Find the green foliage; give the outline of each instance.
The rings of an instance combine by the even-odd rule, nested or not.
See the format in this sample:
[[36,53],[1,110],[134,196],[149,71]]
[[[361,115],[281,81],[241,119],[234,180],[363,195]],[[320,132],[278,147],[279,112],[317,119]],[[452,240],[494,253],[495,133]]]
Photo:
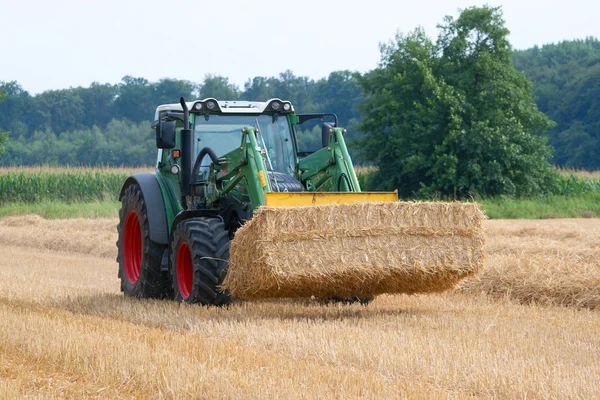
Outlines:
[[600,193],[600,177],[592,178],[594,177],[587,177],[571,174],[566,176],[560,175],[556,177],[554,189],[551,193],[554,195],[567,196],[578,196],[595,192]]
[[71,203],[72,202],[86,202],[102,200],[117,200],[121,188],[128,176],[127,173],[104,171],[81,171],[75,170],[62,172],[10,172],[0,176],[0,204],[17,203],[37,203],[47,201]]
[[[0,155],[5,152],[4,145],[8,138],[9,133],[7,132],[2,132],[0,129]],[[2,102],[6,96],[3,91],[0,90],[0,102]]]
[[549,131],[549,142],[555,149],[553,163],[562,166],[577,168],[600,169],[600,40],[591,37],[583,40],[565,41],[540,47],[536,46],[531,49],[516,52],[511,56],[516,68],[524,72],[532,81],[539,108],[558,124]]
[[552,150],[539,134],[552,126],[551,121],[538,110],[531,96],[531,83],[512,66],[510,59],[511,50],[500,9],[486,6],[468,8],[456,19],[447,16],[436,43],[430,40],[421,28],[406,35],[398,34],[395,41],[381,47],[382,57],[380,67],[364,75],[359,81],[369,95],[362,106],[365,118],[360,127],[366,134],[359,144],[366,160],[378,165],[377,189],[397,188],[402,197],[425,196],[467,198],[473,196],[520,196],[548,192],[557,176],[548,162]]
[[200,98],[206,98],[211,97],[220,100],[240,100],[240,92],[237,85],[230,84],[228,78],[223,77],[210,74],[207,74],[203,82],[199,87],[200,88],[199,95]]
[[374,191],[374,189],[377,185],[376,184],[375,179],[377,175],[377,168],[365,168],[359,167],[354,169],[360,186],[362,191]]
[[2,155],[5,151],[5,144],[7,141],[9,136],[9,132],[0,132],[0,155]]
[[[338,71],[331,73],[329,77],[315,81],[305,77],[296,76],[289,70],[276,77],[259,77],[249,80],[242,91],[225,77],[208,74],[201,84],[175,79],[163,79],[157,82],[150,82],[144,78],[127,76],[117,85],[93,83],[87,89],[82,87],[60,90],[50,90],[32,97],[16,82],[0,82],[0,91],[4,91],[8,97],[0,105],[0,132],[10,129],[13,140],[8,144],[6,154],[0,158],[0,165],[31,165],[48,164],[134,166],[149,165],[154,162],[156,151],[153,141],[153,133],[149,127],[157,105],[176,102],[182,96],[188,99],[214,97],[220,100],[234,100],[238,99],[262,101],[277,97],[292,101],[298,112],[330,112],[339,115],[340,124],[348,129],[347,137],[351,139],[357,135],[355,127],[360,116],[356,106],[363,96],[355,74],[349,71]],[[314,141],[310,134],[313,126],[306,126],[306,141]],[[5,139],[6,134],[0,134],[0,142]]]
[[320,150],[322,147],[322,135],[321,130],[319,126],[315,126],[311,129],[297,129],[296,132],[297,138],[298,148],[300,152],[312,152]]
[[43,131],[35,131],[29,139],[21,136],[7,143],[6,152],[0,160],[3,165],[38,165],[42,163],[49,165],[99,165],[122,166],[135,166],[152,165],[156,156],[155,138],[149,122],[143,122],[139,124],[121,120],[112,120],[103,130],[96,126],[61,133],[57,136],[50,128]]

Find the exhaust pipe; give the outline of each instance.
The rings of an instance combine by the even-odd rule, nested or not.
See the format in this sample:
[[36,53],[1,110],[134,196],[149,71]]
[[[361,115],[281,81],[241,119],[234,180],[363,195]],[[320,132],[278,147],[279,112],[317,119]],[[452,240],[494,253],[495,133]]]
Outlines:
[[193,133],[189,123],[189,110],[183,97],[180,98],[180,103],[183,109],[184,123],[184,129],[181,130],[181,156],[182,178],[182,189],[181,187],[182,204],[183,208],[187,210],[187,204],[186,197],[189,193],[192,168],[193,140]]

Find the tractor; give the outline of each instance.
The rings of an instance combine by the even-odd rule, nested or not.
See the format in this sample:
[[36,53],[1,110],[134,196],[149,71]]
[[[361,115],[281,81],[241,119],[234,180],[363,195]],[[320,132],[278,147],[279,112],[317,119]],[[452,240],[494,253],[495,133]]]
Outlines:
[[[311,197],[325,188],[330,192],[352,192],[358,195],[350,200],[362,199],[386,201],[397,200],[396,193],[362,193],[344,139],[345,129],[340,128],[335,114],[296,114],[292,102],[272,99],[265,102],[221,101],[209,98],[188,103],[182,98],[179,103],[162,105],[156,109],[154,126],[158,151],[155,172],[138,173],[129,177],[123,185],[119,198],[121,202],[118,247],[119,276],[122,290],[126,295],[145,298],[173,298],[180,301],[205,305],[224,305],[231,301],[230,293],[219,288],[227,272],[230,241],[239,227],[252,218],[254,210],[264,205],[275,206],[287,201],[277,193],[302,193],[310,195],[292,198],[295,204],[313,204],[316,198],[323,203],[338,202],[340,197]],[[321,124],[321,149],[313,153],[299,152],[296,131],[308,120],[318,120]]]
[[[328,113],[296,114],[293,103],[276,98],[263,102],[221,101],[211,98],[189,102],[181,98],[179,103],[158,106],[155,113],[157,157],[154,172],[135,173],[126,180],[121,190],[117,248],[121,289],[126,295],[143,298],[172,298],[178,301],[206,305],[227,305],[233,297],[223,284],[230,268],[229,280],[236,269],[243,272],[246,262],[256,264],[267,258],[274,262],[268,267],[278,271],[277,254],[291,253],[284,245],[292,245],[290,237],[298,237],[306,245],[298,256],[301,277],[290,277],[291,286],[304,282],[307,287],[300,291],[278,291],[285,280],[268,271],[272,288],[261,294],[251,286],[246,295],[274,297],[288,293],[310,294],[323,279],[320,271],[336,264],[337,290],[344,291],[343,298],[365,302],[374,293],[433,291],[445,289],[479,269],[483,261],[483,245],[480,212],[469,205],[449,204],[399,204],[396,192],[362,192],[344,138],[346,130],[338,126],[337,116]],[[264,250],[260,260],[250,260],[267,241],[265,232],[254,232],[249,243],[243,228],[267,217],[267,210],[278,218],[290,214],[301,220],[304,212],[319,211],[313,221],[300,224],[290,232],[270,232],[268,241],[289,240],[274,250]],[[308,153],[299,148],[299,134],[308,121],[320,125],[317,150]],[[319,292],[336,299],[338,293],[325,288]],[[343,251],[339,257],[330,250],[330,243]],[[458,210],[465,227],[456,225],[459,218],[451,210]],[[355,224],[342,228],[352,215]],[[321,247],[316,251],[309,246],[318,242]],[[429,266],[424,264],[427,254],[431,252]],[[404,227],[404,220],[418,225]],[[324,261],[320,264],[314,259],[321,256]],[[252,277],[244,285],[254,285]],[[355,270],[341,270],[347,265]],[[344,285],[345,278],[354,285]]]

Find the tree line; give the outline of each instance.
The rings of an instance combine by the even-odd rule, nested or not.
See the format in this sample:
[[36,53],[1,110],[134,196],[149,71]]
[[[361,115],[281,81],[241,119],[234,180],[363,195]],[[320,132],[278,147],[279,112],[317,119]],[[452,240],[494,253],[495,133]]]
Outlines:
[[554,156],[552,162],[560,166],[596,170],[600,169],[600,41],[596,38],[590,37],[582,40],[565,41],[515,52],[511,58],[518,70],[523,71],[532,82],[537,105],[556,125],[548,131],[549,143],[554,147]]
[[275,97],[290,100],[300,112],[329,112],[337,114],[341,123],[350,130],[350,138],[354,136],[356,123],[361,115],[356,106],[362,102],[363,94],[357,80],[357,74],[350,71],[334,71],[326,78],[315,80],[294,75],[291,71],[285,71],[277,77],[254,77],[246,82],[243,90],[223,76],[207,75],[201,83],[175,79],[163,79],[157,82],[151,82],[143,78],[126,76],[116,85],[96,82],[85,88],[81,87],[58,90],[50,90],[32,96],[16,82],[0,82],[0,91],[5,97],[0,103],[0,131],[10,131],[10,140],[6,145],[6,152],[0,158],[0,165],[22,165],[55,164],[134,166],[152,164],[156,150],[150,125],[157,105],[178,102],[178,98],[194,99],[212,97],[222,100],[247,100],[262,101]]

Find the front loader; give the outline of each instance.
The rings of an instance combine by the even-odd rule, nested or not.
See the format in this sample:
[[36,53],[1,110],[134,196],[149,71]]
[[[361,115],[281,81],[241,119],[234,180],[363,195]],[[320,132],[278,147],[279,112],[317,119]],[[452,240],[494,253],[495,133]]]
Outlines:
[[[324,298],[362,299],[382,293],[412,293],[442,291],[449,288],[465,277],[475,273],[482,267],[484,237],[481,225],[483,216],[476,204],[444,203],[401,203],[394,192],[362,192],[346,147],[343,130],[334,114],[296,114],[291,102],[274,99],[264,102],[221,101],[211,98],[186,103],[182,97],[180,103],[158,106],[155,116],[156,143],[159,148],[155,172],[133,174],[122,187],[118,247],[119,276],[122,290],[126,295],[148,298],[173,298],[179,301],[209,305],[229,304],[232,295],[247,298],[319,297]],[[299,134],[305,122],[317,122],[321,125],[320,150],[302,153],[299,148]]]

